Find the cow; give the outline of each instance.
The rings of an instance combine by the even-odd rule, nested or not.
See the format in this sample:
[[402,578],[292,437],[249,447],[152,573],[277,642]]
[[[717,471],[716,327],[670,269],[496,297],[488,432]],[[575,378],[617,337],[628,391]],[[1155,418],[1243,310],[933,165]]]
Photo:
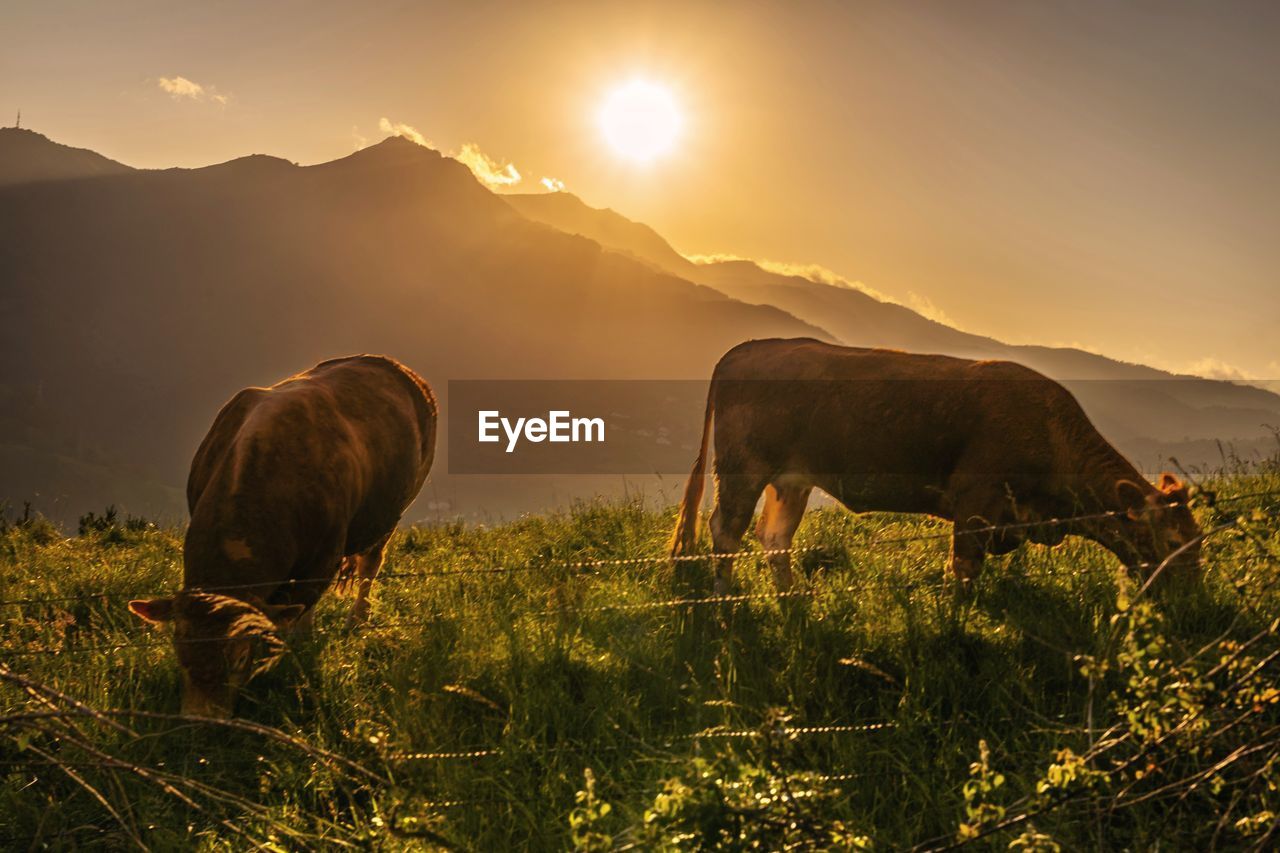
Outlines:
[[1072,532],[1108,547],[1130,570],[1148,572],[1168,558],[1167,570],[1185,577],[1198,575],[1201,533],[1188,506],[1188,489],[1169,472],[1154,487],[1097,431],[1072,395],[1060,384],[1027,367],[1009,361],[976,361],[939,355],[839,346],[810,339],[772,339],[744,342],[725,353],[714,370],[707,399],[700,449],[685,489],[670,547],[673,556],[694,555],[709,444],[714,437],[715,506],[710,522],[714,553],[731,556],[715,557],[716,591],[729,589],[733,560],[763,491],[765,500],[755,529],[780,590],[790,589],[793,581],[789,548],[815,486],[854,512],[879,511],[928,514],[954,522],[949,567],[963,594],[979,575],[985,555],[1009,553],[1024,540],[1055,546]]
[[438,408],[429,385],[409,368],[386,356],[362,355],[326,361],[270,387],[243,389],[224,405],[194,456],[186,488],[191,519],[184,542],[184,588],[174,596],[129,601],[129,610],[150,624],[173,623],[175,648],[183,676],[183,713],[222,718],[230,716],[240,687],[275,662],[284,649],[282,635],[310,621],[311,609],[335,581],[353,584],[357,591],[347,624],[361,623],[369,613],[368,595],[388,541],[408,505],[416,497],[432,467]]

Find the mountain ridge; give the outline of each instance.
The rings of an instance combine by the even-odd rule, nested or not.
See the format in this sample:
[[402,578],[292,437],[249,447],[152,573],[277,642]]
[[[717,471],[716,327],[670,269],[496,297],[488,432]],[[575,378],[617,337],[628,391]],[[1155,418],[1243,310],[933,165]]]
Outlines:
[[[8,260],[0,280],[0,500],[20,501],[39,492],[64,520],[110,503],[180,519],[180,488],[191,453],[224,400],[241,387],[272,383],[333,355],[380,351],[400,358],[430,380],[446,403],[450,379],[692,379],[703,382],[724,350],[750,337],[810,337],[859,345],[895,345],[921,329],[943,343],[976,340],[1002,358],[1006,345],[954,330],[864,293],[734,262],[694,264],[676,253],[657,232],[607,210],[607,228],[592,224],[600,212],[577,210],[579,230],[518,209],[525,202],[490,191],[460,162],[405,139],[393,138],[332,161],[304,166],[257,154],[198,169],[111,169],[48,140],[50,158],[65,158],[57,179],[0,181],[0,255]],[[1141,462],[1217,438],[1238,439],[1264,419],[1280,423],[1280,398],[1213,381],[1075,384],[1100,429]],[[616,490],[615,480],[508,478],[499,483],[449,474],[445,434],[438,469],[419,504],[452,514],[545,509],[550,495],[587,497],[589,489]],[[1116,371],[1108,359],[1068,351],[1085,369]],[[1025,359],[1065,356],[1048,348],[1022,348]],[[945,351],[921,333],[922,345],[897,348]],[[1161,373],[1133,365],[1140,377]],[[553,201],[570,212],[577,201]]]
[[120,174],[135,171],[130,167],[90,150],[65,145],[53,141],[41,133],[26,128],[6,127],[0,129],[0,186],[23,183]]
[[[326,163],[300,167],[253,157],[195,170],[147,170],[0,186],[0,254],[9,260],[0,281],[0,330],[5,350],[0,365],[1,500],[21,501],[36,492],[54,493],[64,519],[111,502],[153,512],[156,489],[129,489],[129,483],[182,484],[190,455],[223,401],[242,386],[269,384],[331,356],[378,351],[396,356],[426,376],[443,396],[450,378],[697,378],[707,374],[721,352],[746,337],[830,335],[771,306],[752,306],[604,249],[596,242],[526,219],[478,182],[465,165],[414,143],[395,139]],[[438,473],[433,488],[458,497],[449,502],[506,511],[537,508],[548,490],[531,482],[499,488]],[[100,472],[128,471],[117,490]],[[180,517],[181,506],[165,505],[164,514]]]

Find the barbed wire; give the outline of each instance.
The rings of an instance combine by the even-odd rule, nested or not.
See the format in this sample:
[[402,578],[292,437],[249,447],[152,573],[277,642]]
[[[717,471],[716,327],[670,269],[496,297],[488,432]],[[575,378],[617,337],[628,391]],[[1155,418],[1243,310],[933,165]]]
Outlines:
[[[784,726],[771,729],[767,732],[759,729],[732,729],[717,727],[706,728],[696,732],[670,737],[655,745],[661,748],[670,748],[680,743],[710,739],[753,739],[772,735],[780,737],[803,737],[827,734],[846,734],[871,732],[894,728],[896,723],[889,721],[863,724],[835,724],[804,726]],[[470,749],[420,752],[400,752],[387,754],[386,759],[393,761],[459,760],[494,757],[508,753],[508,749],[499,746]],[[575,745],[569,746],[553,746],[539,751],[548,753],[567,752],[579,752],[585,749],[600,749],[599,746]]]
[[[860,592],[866,589],[872,579],[864,579],[860,583],[837,586],[811,585],[784,590],[769,590],[671,598],[645,602],[609,603],[588,606],[568,605],[531,610],[527,615],[543,617],[569,614],[588,615],[611,612],[638,612],[736,604],[758,601],[805,599]],[[106,642],[66,648],[47,647],[0,649],[0,655],[26,656],[35,655],[66,655],[140,648],[167,647],[173,645],[170,639]],[[458,617],[458,612],[440,610],[415,619],[402,619],[366,625],[366,629],[372,631],[422,627]],[[943,575],[935,579],[913,578],[913,586],[940,589],[948,584],[947,576]],[[183,643],[213,643],[224,642],[218,637],[184,639]],[[807,546],[805,550],[813,550],[820,546]]]
[[[592,570],[608,567],[791,555],[826,549],[822,544],[781,548],[747,548],[732,552],[709,552],[673,555],[667,553],[632,557],[585,560],[546,560],[520,565],[480,566],[400,572],[380,572],[376,580],[387,580],[491,574],[509,574],[556,569]],[[872,537],[867,543],[870,547],[949,539],[959,536],[977,536],[1042,527],[1054,527],[1127,516],[1130,510],[1109,510],[1099,512],[944,531],[936,531],[886,538]],[[32,597],[0,600],[0,607],[102,600],[121,600],[146,597],[174,595],[185,590],[177,589],[126,592],[102,589],[66,596]],[[302,578],[234,584],[220,584],[190,589],[221,592],[270,588],[276,590],[316,584],[331,585],[335,578]],[[1210,507],[1223,503],[1265,496],[1280,496],[1279,489],[1212,499]],[[1140,510],[1145,512],[1191,505],[1186,502],[1175,501]]]
[[[586,615],[609,612],[631,612],[746,603],[753,601],[798,599],[857,592],[865,588],[866,582],[839,587],[829,587],[814,585],[790,589],[672,598],[645,602],[611,603],[589,606],[560,606],[531,611],[530,615],[541,616],[562,615],[568,611]],[[826,545],[814,544],[770,549],[745,549],[732,553],[708,553],[660,557],[647,557],[540,564],[541,568],[558,565],[574,567],[614,565],[643,562],[704,560],[722,558],[757,558],[783,554],[793,555],[828,549]],[[47,647],[0,649],[0,654],[18,656],[79,654],[137,648],[152,648],[172,645],[169,639],[116,641],[66,648]],[[970,531],[976,533],[1023,528],[1039,524],[1063,524],[1118,515],[1117,510],[1065,518],[1048,519],[1041,522],[1022,522],[1005,525],[994,525]],[[427,616],[409,620],[398,620],[371,626],[374,630],[425,626],[458,616],[455,611],[438,611]],[[951,534],[924,533],[890,540],[872,541],[872,545],[904,543],[937,539]],[[948,582],[945,575],[935,580],[915,579],[916,586],[943,587]],[[188,643],[218,643],[221,637],[184,639]],[[1161,569],[1163,565],[1142,562],[1133,566],[1140,569]],[[400,573],[401,577],[432,576],[435,572]],[[1234,521],[1214,527],[1210,532],[1216,533],[1234,526]],[[520,571],[533,567],[515,567]]]
[[[732,729],[713,727],[686,734],[669,737],[649,746],[667,749],[682,743],[713,739],[756,739],[769,736],[787,738],[874,732],[895,728],[897,723],[886,721],[866,724],[838,724],[776,727],[767,731],[756,729]],[[397,762],[465,760],[519,754],[529,751],[500,745],[493,747],[436,751],[394,752],[382,756],[384,761]],[[212,757],[187,754],[180,763],[186,767],[253,766],[272,768],[276,759],[259,754],[249,757]],[[101,767],[101,762],[29,758],[0,760],[0,767],[50,766]],[[626,749],[621,745],[575,744],[538,745],[531,750],[543,755]],[[174,723],[183,723],[169,731],[175,731],[208,721],[203,718],[172,715]],[[150,765],[157,769],[170,769],[179,763],[160,760]],[[116,715],[115,711],[106,711],[107,715]]]
[[[856,592],[865,588],[865,584],[852,584],[839,587],[823,587],[813,586],[782,591],[767,591],[665,599],[651,602],[613,603],[586,607],[578,606],[552,607],[529,611],[531,616],[556,616],[569,612],[586,615],[608,612],[636,612],[716,605],[745,603],[751,601],[815,598],[823,595]],[[169,639],[108,642],[65,648],[47,647],[0,649],[0,655],[26,656],[37,655],[66,655],[140,648],[169,647],[174,643]],[[457,618],[457,611],[436,611],[424,617],[367,625],[372,631],[427,626],[443,620]],[[225,642],[221,637],[183,639],[183,643],[212,643]],[[944,578],[928,585],[940,587],[946,583]]]

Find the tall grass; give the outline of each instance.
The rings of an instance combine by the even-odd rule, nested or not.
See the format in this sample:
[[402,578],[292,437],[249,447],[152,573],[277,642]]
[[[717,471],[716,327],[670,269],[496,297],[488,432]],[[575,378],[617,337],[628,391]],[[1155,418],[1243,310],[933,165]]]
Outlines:
[[[108,846],[129,841],[88,788],[128,807],[124,819],[150,847],[240,849],[246,842],[220,821],[283,846],[349,843],[391,849],[550,849],[713,844],[730,848],[766,825],[791,784],[807,786],[815,827],[804,844],[892,848],[975,833],[985,845],[1088,847],[1241,846],[1263,837],[1276,819],[1228,783],[1171,804],[1164,797],[1106,813],[1122,777],[1086,791],[1063,786],[1065,806],[986,834],[1031,801],[1065,748],[1086,755],[1111,726],[1131,726],[1133,669],[1116,663],[1140,628],[1159,637],[1167,659],[1263,633],[1280,612],[1274,496],[1196,508],[1204,524],[1242,515],[1250,533],[1227,532],[1206,541],[1204,589],[1160,603],[1157,626],[1124,623],[1132,591],[1111,554],[1074,537],[1055,549],[1031,546],[989,562],[972,600],[959,600],[942,582],[948,542],[938,538],[884,545],[876,542],[947,531],[947,525],[922,517],[811,511],[798,534],[798,562],[814,594],[785,601],[764,596],[728,606],[649,606],[710,590],[696,563],[677,571],[662,561],[575,568],[564,563],[661,555],[674,515],[633,504],[582,503],[569,512],[497,525],[416,527],[396,534],[384,571],[393,576],[378,584],[372,623],[351,633],[342,628],[347,602],[330,595],[319,607],[314,634],[295,639],[283,663],[253,683],[241,699],[240,715],[357,761],[386,781],[356,780],[311,754],[255,734],[143,718],[130,721],[137,738],[92,722],[77,724],[105,750],[140,765],[176,772],[265,807],[261,813],[211,798],[199,812],[137,776],[96,765],[70,744],[0,731],[0,846]],[[7,525],[0,534],[0,600],[72,599],[3,606],[0,664],[97,708],[176,712],[180,680],[164,634],[141,626],[124,608],[129,596],[178,586],[182,532],[99,524],[72,538],[53,537],[31,523]],[[1268,467],[1207,482],[1220,496],[1280,490],[1280,473]],[[738,562],[738,584],[747,593],[773,590],[767,566],[749,552]],[[0,686],[0,716],[45,707],[13,685]],[[81,768],[85,785],[38,759],[33,747]],[[699,837],[709,820],[737,827],[726,815],[749,827]],[[1098,757],[1085,769],[1111,772],[1111,758]],[[750,803],[726,799],[725,790],[751,791]],[[811,729],[884,723],[862,731]],[[1275,679],[1275,662],[1264,662],[1259,676]],[[476,751],[476,757],[408,757]],[[1264,706],[1259,717],[1276,725],[1276,711]],[[1204,761],[1216,760],[1213,744],[1202,744]]]

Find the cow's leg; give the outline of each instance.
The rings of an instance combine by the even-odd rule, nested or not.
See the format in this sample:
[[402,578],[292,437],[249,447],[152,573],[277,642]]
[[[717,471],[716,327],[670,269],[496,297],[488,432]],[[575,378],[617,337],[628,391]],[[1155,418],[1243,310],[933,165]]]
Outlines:
[[369,596],[373,582],[383,562],[385,547],[389,539],[389,536],[367,551],[355,556],[355,576],[353,580],[356,585],[356,599],[351,608],[347,622],[349,628],[364,623],[368,617],[369,607]]
[[734,557],[751,522],[757,502],[766,480],[734,475],[723,477],[717,476],[716,505],[711,516],[710,525],[714,553],[728,555],[714,559],[715,591],[717,595],[726,594],[731,588]]
[[791,589],[794,579],[791,564],[790,548],[796,531],[802,519],[812,487],[806,484],[776,481],[765,488],[765,503],[756,528],[757,537],[766,551],[781,552],[770,554],[766,557],[774,576],[775,586],[781,593]]
[[969,500],[957,501],[956,508],[950,567],[961,593],[969,593],[982,570],[985,557],[1009,553],[1018,547],[1024,537],[1015,531],[995,528],[1017,521],[1006,500],[991,495],[997,494],[992,490],[984,490]]
[[963,596],[971,593],[975,582],[981,573],[985,557],[991,553],[1002,553],[999,549],[1001,542],[990,528],[1012,520],[1005,485],[979,469],[963,465],[951,478],[948,491],[951,497],[949,503],[950,515],[954,523],[950,562],[950,570],[956,582],[956,592]]

